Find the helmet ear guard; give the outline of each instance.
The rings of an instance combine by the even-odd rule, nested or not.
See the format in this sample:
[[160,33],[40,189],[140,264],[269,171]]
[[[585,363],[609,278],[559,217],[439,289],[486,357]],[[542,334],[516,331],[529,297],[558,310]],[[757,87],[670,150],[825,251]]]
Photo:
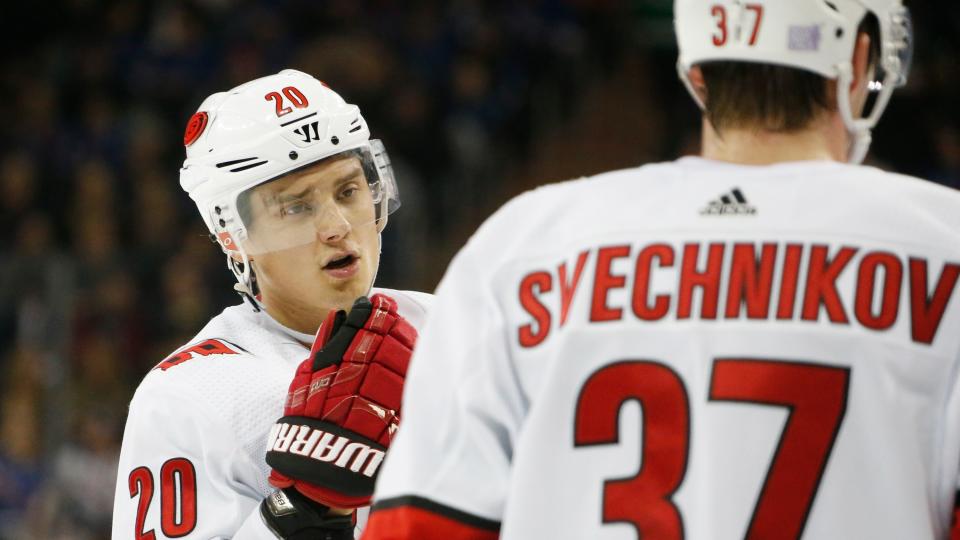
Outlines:
[[909,13],[900,0],[750,0],[675,0],[675,26],[680,52],[677,64],[678,75],[700,108],[705,109],[689,78],[689,71],[694,65],[714,61],[748,62],[778,65],[812,72],[837,82],[839,88],[848,88],[853,79],[852,59],[860,25],[866,15],[875,17],[879,27],[880,55],[878,65],[882,80],[869,84],[877,94],[871,114],[864,118],[854,118],[848,91],[838,91],[838,108],[853,142],[847,160],[858,164],[865,157],[870,141],[870,132],[884,112],[895,88],[905,85],[912,58],[912,26]]

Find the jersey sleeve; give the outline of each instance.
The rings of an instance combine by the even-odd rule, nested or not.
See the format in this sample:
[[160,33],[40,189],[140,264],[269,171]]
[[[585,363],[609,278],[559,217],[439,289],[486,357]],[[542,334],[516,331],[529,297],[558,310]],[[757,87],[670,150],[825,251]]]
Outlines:
[[243,478],[252,469],[244,452],[233,443],[235,438],[217,417],[204,409],[203,402],[183,389],[158,386],[150,374],[132,399],[123,438],[114,503],[112,538],[118,540],[165,539],[170,538],[276,540],[259,517],[260,496],[250,479]]
[[482,540],[497,538],[511,469],[511,451],[523,414],[525,404],[510,361],[502,311],[480,272],[485,268],[481,257],[467,248],[456,257],[436,293],[425,328],[419,337],[405,386],[401,427],[393,443],[378,481],[375,502],[363,539]]

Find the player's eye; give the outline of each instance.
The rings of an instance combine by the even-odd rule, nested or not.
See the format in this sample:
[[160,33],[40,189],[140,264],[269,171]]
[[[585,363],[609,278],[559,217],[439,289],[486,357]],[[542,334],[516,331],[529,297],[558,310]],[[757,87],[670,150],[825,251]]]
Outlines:
[[303,201],[298,200],[296,201],[290,201],[284,204],[283,205],[281,211],[281,217],[284,217],[301,215],[308,212],[312,209],[310,205]]
[[341,191],[340,196],[341,200],[348,200],[354,197],[358,191],[357,187],[353,186],[349,186]]

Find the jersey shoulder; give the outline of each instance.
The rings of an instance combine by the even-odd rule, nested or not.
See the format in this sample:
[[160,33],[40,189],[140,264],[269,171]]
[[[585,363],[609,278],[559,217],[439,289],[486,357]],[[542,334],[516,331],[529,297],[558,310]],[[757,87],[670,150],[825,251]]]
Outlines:
[[673,180],[683,174],[681,169],[671,162],[647,164],[642,166],[612,170],[589,176],[543,185],[516,196],[493,215],[492,219],[508,220],[523,215],[529,215],[546,212],[552,214],[557,205],[567,202],[575,202],[579,205],[588,205],[592,202],[609,203],[601,197],[598,202],[597,193],[613,193],[642,182],[645,188],[650,188],[653,182]]
[[848,232],[862,238],[877,238],[903,246],[952,257],[960,254],[957,248],[960,244],[960,192],[920,178],[881,170],[873,167],[839,164],[808,179],[802,177],[796,182],[797,186],[783,202],[779,211],[784,218],[815,208],[818,215],[811,218],[810,222],[822,221],[835,230]]
[[434,301],[434,294],[408,290],[401,290],[376,287],[372,289],[371,294],[383,294],[392,298],[397,302],[399,314],[405,318],[417,329],[421,329],[432,306]]
[[636,199],[635,190],[650,190],[655,183],[668,182],[682,173],[670,163],[656,163],[636,167],[610,171],[595,175],[541,186],[518,195],[502,206],[478,228],[458,257],[474,255],[474,263],[489,268],[508,258],[536,257],[539,250],[558,240],[572,239],[578,230],[582,233],[596,226],[599,222],[618,217],[610,209],[626,204],[624,198]]
[[540,186],[515,197],[490,217],[490,223],[508,226],[514,219],[529,222],[537,218],[557,220],[562,218],[556,212],[572,206],[592,208],[602,208],[622,199],[619,195],[627,195],[639,185],[645,190],[651,189],[655,183],[669,182],[682,175],[682,171],[671,161],[609,171],[593,175]]
[[283,413],[283,401],[297,365],[307,356],[309,348],[290,336],[270,329],[259,315],[247,304],[231,307],[212,319],[196,337],[162,361],[145,375],[131,400],[128,426],[149,430],[156,425],[173,426],[144,436],[144,440],[161,441],[175,436],[178,430],[216,433],[216,442],[206,441],[211,437],[201,436],[196,445],[212,444],[226,452],[226,447],[231,446],[255,462],[262,451],[263,438],[272,422]]
[[214,410],[228,410],[237,402],[251,399],[265,392],[277,392],[282,394],[297,363],[305,358],[307,347],[288,336],[271,330],[259,322],[257,315],[247,304],[229,307],[212,319],[194,338],[161,361],[147,373],[141,382],[134,399],[147,399],[154,394],[167,397],[174,395],[197,402],[205,402]]
[[899,200],[903,204],[909,201],[920,204],[930,211],[944,214],[957,219],[960,224],[960,191],[921,178],[898,173],[884,171],[871,167],[851,167],[857,170],[850,175],[854,183],[866,189],[873,189],[876,193]]
[[960,191],[918,178],[870,167],[831,162],[785,163],[768,166],[745,166],[692,158],[611,171],[588,177],[543,186],[517,196],[492,215],[471,240],[488,262],[507,256],[518,258],[535,255],[542,249],[582,237],[620,230],[654,231],[705,228],[716,223],[704,221],[703,210],[715,199],[738,187],[748,188],[751,203],[765,203],[762,226],[772,226],[774,221],[791,221],[791,227],[802,228],[803,223],[836,226],[840,223],[880,224],[885,232],[907,231],[952,237],[960,234]]
[[157,364],[151,371],[167,372],[175,368],[179,371],[197,370],[202,363],[196,360],[224,357],[240,358],[254,355],[245,344],[249,343],[251,333],[259,334],[261,330],[253,319],[247,316],[244,309],[245,305],[229,307],[213,318],[189,341]]

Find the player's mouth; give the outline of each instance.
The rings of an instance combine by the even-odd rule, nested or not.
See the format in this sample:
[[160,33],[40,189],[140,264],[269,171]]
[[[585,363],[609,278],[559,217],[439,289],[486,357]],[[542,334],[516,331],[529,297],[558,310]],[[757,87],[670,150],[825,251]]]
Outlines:
[[344,252],[333,255],[322,268],[323,271],[332,277],[339,279],[344,279],[349,278],[356,274],[359,269],[359,257],[355,252],[351,251],[349,252]]

